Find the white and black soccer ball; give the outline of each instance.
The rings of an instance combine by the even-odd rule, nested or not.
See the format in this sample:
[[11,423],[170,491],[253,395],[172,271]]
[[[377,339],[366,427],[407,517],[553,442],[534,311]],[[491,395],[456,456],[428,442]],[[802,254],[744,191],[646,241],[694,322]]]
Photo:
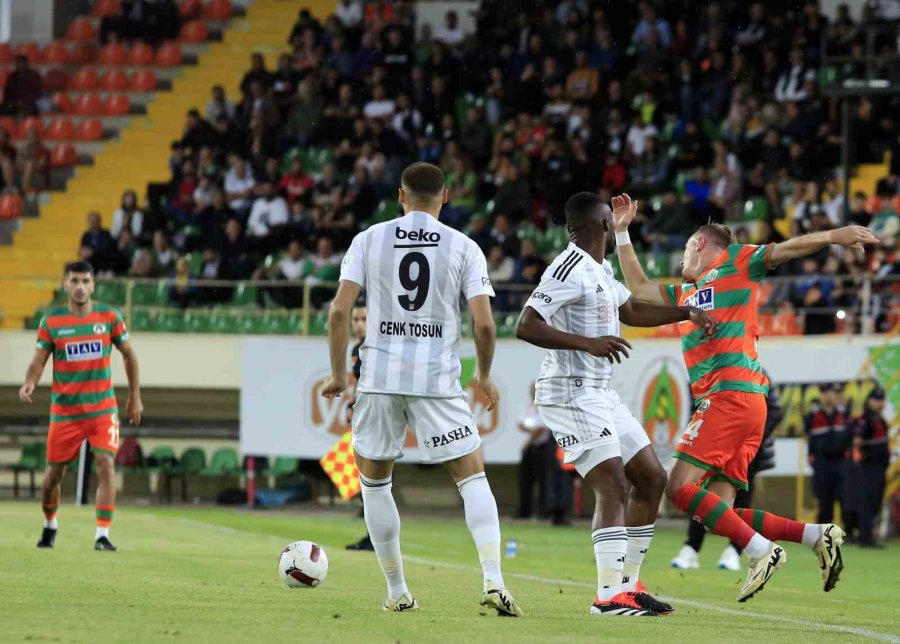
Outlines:
[[309,541],[296,541],[285,547],[281,554],[279,561],[279,574],[283,582],[291,588],[314,588],[321,584],[326,578],[328,570],[328,560],[324,549],[320,546]]

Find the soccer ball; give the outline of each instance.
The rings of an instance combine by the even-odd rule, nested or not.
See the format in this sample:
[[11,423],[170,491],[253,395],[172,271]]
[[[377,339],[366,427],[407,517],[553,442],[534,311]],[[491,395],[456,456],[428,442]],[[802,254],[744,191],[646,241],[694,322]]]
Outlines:
[[317,544],[307,541],[296,541],[285,547],[281,554],[279,562],[279,574],[283,582],[291,588],[315,588],[326,579],[328,568],[328,560],[324,549]]

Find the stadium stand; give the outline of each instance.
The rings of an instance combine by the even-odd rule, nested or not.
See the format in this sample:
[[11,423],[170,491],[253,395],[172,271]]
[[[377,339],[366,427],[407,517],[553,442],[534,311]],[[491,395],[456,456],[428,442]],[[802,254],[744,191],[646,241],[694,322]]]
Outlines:
[[[120,115],[146,109],[157,126],[141,132],[133,124],[70,185],[65,197],[40,208],[53,251],[35,226],[22,229],[12,250],[0,249],[0,275],[53,274],[74,253],[83,214],[98,211],[108,227],[91,227],[79,252],[107,276],[134,280],[98,291],[97,298],[133,308],[132,327],[143,330],[264,333],[324,331],[323,313],[342,252],[359,229],[397,215],[395,195],[399,171],[413,159],[438,163],[445,170],[452,199],[441,217],[476,240],[488,256],[502,330],[552,255],[566,246],[568,236],[559,223],[566,194],[587,188],[607,198],[623,189],[640,200],[640,216],[632,231],[648,274],[662,279],[677,276],[681,246],[695,226],[710,220],[732,223],[741,241],[761,243],[853,222],[871,226],[885,243],[865,260],[832,252],[779,268],[763,302],[768,333],[821,333],[859,329],[863,298],[874,330],[886,331],[898,320],[897,258],[899,145],[891,98],[861,98],[854,105],[850,202],[845,211],[839,178],[840,102],[821,91],[840,71],[821,65],[823,43],[833,52],[853,54],[878,20],[872,12],[858,24],[843,13],[831,24],[814,1],[773,15],[760,3],[712,2],[701,11],[687,11],[687,2],[637,3],[611,11],[611,3],[554,2],[524,13],[516,3],[484,2],[476,15],[477,32],[467,36],[449,13],[440,29],[417,29],[412,2],[347,2],[323,23],[305,9],[288,18],[286,3],[254,2],[240,32],[214,32],[228,11],[227,2],[179,2],[179,44],[160,44],[150,68],[148,44],[119,42],[113,2],[96,2],[94,18],[71,23],[67,44],[8,50],[39,60],[63,60],[63,49],[97,45],[100,65],[67,70],[65,94],[52,95],[76,116],[44,116],[30,125],[53,145],[49,173],[63,172]],[[210,45],[195,68],[182,68],[165,95],[145,91],[168,78],[179,51],[216,35],[228,46]],[[47,303],[47,291],[10,283],[13,292],[31,289],[6,311],[5,324],[15,325]],[[120,192],[147,187],[145,201],[115,210]],[[168,164],[169,180],[164,182],[146,160]],[[11,135],[29,136],[22,120]],[[251,61],[242,77],[234,61]],[[0,203],[0,218],[17,207]],[[896,43],[884,41],[884,51],[896,53]]]

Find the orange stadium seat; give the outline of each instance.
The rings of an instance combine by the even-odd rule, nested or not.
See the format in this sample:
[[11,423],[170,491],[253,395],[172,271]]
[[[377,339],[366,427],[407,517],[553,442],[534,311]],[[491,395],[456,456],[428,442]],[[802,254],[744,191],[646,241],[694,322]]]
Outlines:
[[97,33],[90,19],[81,17],[72,21],[69,25],[66,32],[66,39],[75,42],[89,42],[97,39]]
[[103,113],[108,116],[120,116],[128,114],[130,111],[130,101],[128,96],[124,94],[109,95],[104,102]]
[[103,65],[112,66],[124,65],[127,61],[127,52],[125,46],[117,42],[106,44],[100,51],[99,58],[99,63]]
[[59,68],[49,70],[43,74],[44,92],[55,92],[67,89],[69,80],[69,76],[65,69]]
[[102,102],[100,96],[97,94],[84,94],[79,96],[74,105],[74,113],[81,115],[89,115],[100,114],[102,111]]
[[121,11],[121,4],[120,0],[96,0],[92,13],[93,17],[110,17],[118,15]]
[[22,43],[17,45],[14,51],[16,56],[25,55],[31,64],[38,64],[40,60],[40,49],[36,43]]
[[211,0],[203,7],[203,17],[210,20],[225,20],[231,17],[233,10],[230,0]]
[[17,127],[15,119],[11,117],[0,117],[0,128],[6,131],[11,138],[16,133]]
[[21,217],[24,211],[24,202],[20,196],[7,194],[0,197],[0,220],[9,220]]
[[69,57],[69,52],[66,44],[62,41],[54,41],[46,46],[42,52],[41,59],[44,64],[63,65],[68,63]]
[[128,87],[129,80],[125,72],[119,69],[113,69],[106,72],[101,78],[100,85],[103,90],[110,91],[122,90]]
[[128,65],[141,66],[152,65],[154,61],[154,53],[152,48],[146,43],[138,42],[133,45],[128,52]]
[[180,0],[178,4],[178,12],[179,16],[183,21],[193,19],[200,17],[203,11],[203,3],[199,0]]
[[74,76],[70,79],[69,88],[73,90],[84,91],[89,91],[96,90],[98,86],[98,79],[97,72],[92,68],[83,68],[78,70]]
[[204,42],[208,36],[208,30],[205,22],[201,20],[193,20],[184,24],[181,29],[179,38],[182,42],[193,43],[197,43]]
[[138,70],[131,78],[129,87],[132,91],[147,92],[155,90],[157,85],[157,79],[155,73],[151,70]]
[[94,63],[97,58],[97,48],[95,44],[91,43],[74,43],[69,51],[69,63],[73,65],[86,65]]
[[0,88],[4,88],[8,77],[10,73],[10,68],[0,67]]
[[101,121],[96,118],[85,118],[79,124],[76,129],[75,139],[76,138],[81,141],[95,141],[103,138],[103,127]]
[[77,151],[73,144],[69,143],[60,143],[51,150],[51,156],[50,161],[52,166],[59,167],[73,166],[77,164]]
[[49,140],[65,140],[74,138],[75,128],[70,118],[66,117],[55,117],[50,123],[45,134],[45,138]]
[[174,67],[181,64],[183,56],[181,49],[177,44],[169,42],[170,43],[164,43],[158,50],[156,54],[156,64],[162,67]]
[[27,134],[30,130],[35,130],[42,135],[44,134],[44,125],[42,119],[38,117],[29,117],[22,120],[19,124],[17,133],[18,137],[23,139],[26,138]]
[[4,42],[0,44],[0,64],[10,64],[14,62],[14,58],[15,56],[12,48],[9,43]]
[[72,102],[70,97],[64,92],[57,92],[52,95],[51,100],[53,104],[57,106],[60,111],[64,113],[68,113],[72,111]]

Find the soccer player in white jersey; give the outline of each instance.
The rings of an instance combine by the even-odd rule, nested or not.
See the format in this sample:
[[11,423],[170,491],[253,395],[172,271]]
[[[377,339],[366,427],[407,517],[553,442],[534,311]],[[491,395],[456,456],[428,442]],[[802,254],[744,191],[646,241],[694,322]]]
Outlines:
[[711,334],[715,322],[703,311],[686,307],[650,306],[632,299],[629,291],[614,278],[612,267],[603,257],[614,248],[612,212],[594,193],[582,192],[571,197],[564,207],[571,241],[567,249],[550,264],[519,318],[516,333],[519,339],[550,350],[542,365],[534,399],[540,414],[565,454],[565,462],[572,464],[592,489],[596,499],[592,535],[598,575],[598,592],[590,614],[622,616],[656,616],[673,612],[673,607],[652,597],[640,581],[640,567],[652,539],[657,511],[667,479],[643,428],[609,386],[613,363],[629,356],[630,343],[619,337],[620,323],[647,328],[690,319]]
[[366,525],[389,590],[383,608],[388,611],[418,610],[418,605],[408,589],[403,571],[399,538],[400,518],[391,492],[393,463],[401,456],[407,426],[415,433],[427,463],[443,463],[456,483],[464,504],[466,522],[473,537],[483,570],[484,588],[481,604],[511,617],[524,614],[505,587],[500,568],[500,532],[497,506],[486,477],[478,429],[459,380],[460,294],[466,299],[472,316],[477,360],[476,378],[492,409],[498,401],[498,390],[489,376],[495,348],[495,328],[489,298],[494,295],[483,254],[473,240],[438,221],[440,211],[448,196],[442,171],[432,164],[414,163],[404,170],[398,197],[405,213],[402,217],[373,226],[355,237],[342,262],[340,286],[330,309],[328,329],[332,374],[323,391],[324,397],[338,396],[346,387],[346,364],[349,312],[361,289],[367,289],[368,329],[361,351],[362,368],[352,422],[353,446],[360,475]]

